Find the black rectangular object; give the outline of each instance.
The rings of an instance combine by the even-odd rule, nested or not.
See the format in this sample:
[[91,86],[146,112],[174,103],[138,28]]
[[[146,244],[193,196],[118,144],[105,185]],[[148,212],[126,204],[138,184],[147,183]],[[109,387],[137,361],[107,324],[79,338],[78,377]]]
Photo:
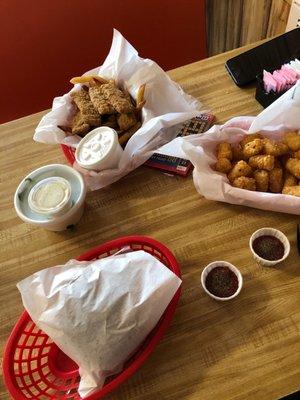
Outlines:
[[279,68],[284,64],[296,58],[300,58],[300,28],[296,28],[260,45],[237,56],[228,60],[225,64],[225,66],[233,80],[238,86],[243,86],[256,80],[256,77],[264,71],[262,70],[272,71]]

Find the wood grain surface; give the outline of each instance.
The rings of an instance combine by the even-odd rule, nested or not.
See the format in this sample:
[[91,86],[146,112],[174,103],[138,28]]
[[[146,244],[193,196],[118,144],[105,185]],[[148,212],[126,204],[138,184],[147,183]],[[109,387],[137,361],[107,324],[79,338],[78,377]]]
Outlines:
[[[88,194],[85,213],[75,231],[54,233],[27,225],[16,216],[13,206],[13,194],[20,180],[30,171],[45,164],[66,162],[59,147],[34,143],[31,136],[43,112],[1,126],[0,237],[0,308],[1,316],[0,331],[1,351],[13,326],[23,309],[16,283],[39,269],[63,263],[94,246],[119,236],[135,234],[148,235],[164,243],[173,251],[181,266],[183,277],[183,290],[178,309],[169,330],[150,358],[138,372],[107,399],[113,400],[208,400],[277,399],[300,388],[300,353],[299,340],[300,318],[300,265],[296,247],[296,221],[300,222],[297,216],[264,211],[206,200],[197,194],[191,178],[171,177],[145,167],[141,167],[118,182],[102,190]],[[247,48],[243,48],[170,71],[170,77],[182,85],[186,92],[200,99],[205,107],[213,112],[220,123],[236,115],[255,115],[262,109],[254,98],[254,88],[239,89],[225,72],[224,61]],[[203,267],[214,260],[227,260],[240,268],[244,278],[244,286],[239,296],[231,302],[217,302],[208,297],[200,287],[200,275]],[[252,258],[248,244],[250,234],[265,225],[282,230],[291,241],[291,252],[286,261],[276,268],[261,268]],[[10,398],[1,382],[0,399],[5,400]]]

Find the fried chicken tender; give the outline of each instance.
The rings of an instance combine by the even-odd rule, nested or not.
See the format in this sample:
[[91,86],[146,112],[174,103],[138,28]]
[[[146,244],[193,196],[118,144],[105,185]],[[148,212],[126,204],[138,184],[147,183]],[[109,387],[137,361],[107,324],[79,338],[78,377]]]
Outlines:
[[277,143],[266,138],[266,139],[263,140],[263,145],[264,153],[268,155],[279,156],[288,153],[289,149],[287,145],[281,142]]
[[130,113],[128,114],[119,114],[117,118],[117,121],[119,126],[121,130],[127,130],[133,126],[138,122],[134,113]]
[[274,156],[268,155],[258,155],[250,157],[249,161],[249,165],[254,168],[260,169],[264,169],[270,171],[274,168],[274,160],[275,162]]
[[241,176],[239,177],[234,179],[233,184],[233,186],[239,188],[254,191],[256,190],[256,182],[254,178],[244,177],[246,176]]
[[85,123],[91,126],[99,126],[101,122],[100,116],[99,114],[94,107],[91,101],[89,94],[86,90],[82,89],[81,90],[72,92],[71,93],[70,95],[76,105],[80,111],[81,112],[81,116],[84,122]]
[[227,158],[219,158],[216,163],[215,166],[215,170],[222,173],[226,173],[226,174],[232,169],[232,165],[229,159]]
[[284,142],[292,151],[296,151],[300,150],[300,134],[296,132],[289,132],[284,135]]
[[256,184],[256,189],[259,191],[263,192],[267,192],[269,184],[269,174],[267,171],[263,170],[257,170],[253,173]]
[[250,175],[252,172],[252,170],[250,166],[245,161],[241,160],[242,161],[237,162],[228,175],[229,180],[232,182],[237,178],[243,176],[245,177]]
[[224,158],[228,158],[226,159],[232,160],[232,150],[230,144],[225,142],[221,142],[223,143],[219,143],[217,147],[217,158],[219,159]]
[[286,163],[286,169],[293,175],[297,178],[300,179],[300,160],[295,158],[289,158]]
[[109,114],[111,115],[106,115],[102,116],[102,126],[106,126],[111,128],[113,129],[117,129],[118,127],[117,118],[117,114]]
[[293,186],[287,186],[283,188],[282,192],[283,194],[292,195],[300,197],[300,185],[297,185]]
[[287,172],[286,174],[285,174],[283,187],[292,186],[296,186],[297,184],[297,178],[291,174]]
[[101,85],[100,87],[103,94],[107,100],[114,108],[117,112],[121,114],[124,113],[129,113],[134,111],[134,108],[132,104],[128,98],[124,93],[124,92],[119,89],[115,86],[114,82],[109,82],[109,83]]
[[113,106],[109,103],[103,94],[100,86],[96,84],[91,82],[89,88],[89,94],[93,105],[100,115],[117,113]]
[[121,134],[123,135],[119,136],[119,143],[122,145],[126,143],[130,138],[141,126],[142,125],[141,122],[137,122],[135,125],[128,130]]
[[254,140],[255,139],[261,139],[264,137],[261,134],[257,133],[253,134],[251,134],[247,135],[241,140],[240,145],[243,147],[248,143]]
[[262,140],[257,138],[245,144],[242,151],[245,158],[247,158],[247,159],[260,153],[263,148],[263,142]]
[[275,168],[269,172],[269,188],[271,192],[275,193],[279,193],[282,191],[283,185],[283,172],[282,168]]
[[72,134],[83,135],[84,135],[88,132],[90,128],[89,124],[85,123],[85,121],[80,111],[78,110],[74,116],[73,118],[72,127]]

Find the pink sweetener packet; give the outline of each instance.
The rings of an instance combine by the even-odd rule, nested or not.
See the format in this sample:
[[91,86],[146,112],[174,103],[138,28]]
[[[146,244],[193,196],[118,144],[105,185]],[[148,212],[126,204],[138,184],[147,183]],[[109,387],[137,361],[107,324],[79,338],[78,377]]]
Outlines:
[[264,70],[263,73],[263,78],[264,88],[267,93],[268,93],[271,91],[272,91],[276,92],[276,88],[277,84],[271,73],[268,72]]

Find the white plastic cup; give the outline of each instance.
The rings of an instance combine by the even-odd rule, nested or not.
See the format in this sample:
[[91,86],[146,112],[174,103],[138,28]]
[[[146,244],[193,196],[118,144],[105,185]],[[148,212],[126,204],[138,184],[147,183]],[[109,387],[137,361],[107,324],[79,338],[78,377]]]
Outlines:
[[[86,185],[80,173],[68,166],[60,164],[52,164],[44,166],[33,171],[24,178],[19,185],[15,193],[14,200],[14,204],[17,215],[25,222],[52,231],[62,231],[75,224],[79,221],[82,216],[84,209],[84,205],[86,194]],[[42,174],[51,174],[52,171],[56,171],[55,177],[58,171],[62,175],[68,176],[73,178],[77,185],[78,197],[76,203],[60,215],[52,216],[48,219],[41,220],[32,218],[23,212],[24,209],[21,205],[20,195],[24,190],[28,181],[32,181]],[[30,207],[29,201],[28,206]]]
[[78,165],[85,169],[98,171],[117,168],[123,152],[121,145],[119,144],[118,135],[114,129],[107,127],[99,127],[88,133],[79,143],[75,152],[75,158]]
[[[243,280],[242,275],[238,269],[235,266],[228,262],[224,261],[214,261],[206,266],[203,270],[201,276],[201,283],[204,290],[210,297],[218,301],[227,301],[232,299],[236,297],[240,292],[242,288],[243,284]],[[232,296],[226,297],[220,297],[216,296],[209,291],[206,287],[205,283],[208,273],[216,267],[218,267],[219,266],[224,267],[228,267],[237,276],[238,282],[238,287],[236,291]]]
[[[273,266],[281,262],[285,259],[286,259],[289,254],[290,250],[290,243],[287,237],[280,231],[276,229],[268,227],[264,227],[254,232],[250,238],[249,243],[250,248],[253,256],[256,261],[261,264],[265,266]],[[254,251],[253,247],[253,243],[255,239],[259,237],[264,235],[273,236],[277,238],[281,241],[284,246],[284,254],[282,258],[281,259],[272,261],[273,260],[267,260],[262,258]]]

